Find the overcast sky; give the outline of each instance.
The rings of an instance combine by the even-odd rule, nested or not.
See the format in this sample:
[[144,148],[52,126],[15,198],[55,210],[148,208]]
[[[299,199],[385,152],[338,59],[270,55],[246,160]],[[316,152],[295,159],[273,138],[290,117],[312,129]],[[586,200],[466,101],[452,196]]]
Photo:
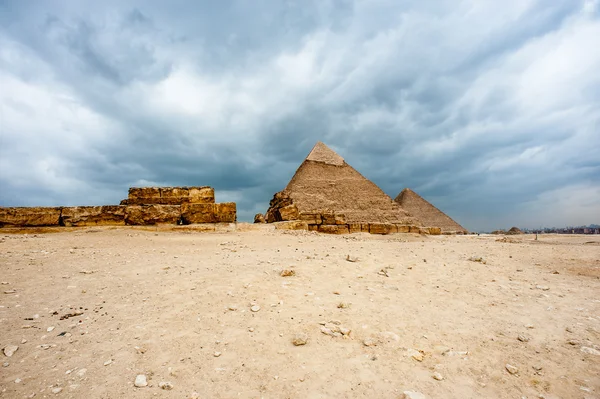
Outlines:
[[273,194],[283,189],[316,141],[322,141],[343,156],[347,162],[393,197],[409,186],[470,230],[600,223],[600,3],[596,0],[412,1],[408,0],[336,1],[138,1],[0,0],[0,206],[116,204],[127,195],[127,187],[146,185],[210,185],[216,189],[217,201],[237,201],[239,221],[250,221],[255,213],[264,212]]

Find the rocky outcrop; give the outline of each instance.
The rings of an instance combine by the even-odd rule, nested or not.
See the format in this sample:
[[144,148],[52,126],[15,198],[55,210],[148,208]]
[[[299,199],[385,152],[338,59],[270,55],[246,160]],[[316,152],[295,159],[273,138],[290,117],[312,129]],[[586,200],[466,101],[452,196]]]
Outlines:
[[508,232],[505,233],[508,235],[516,235],[523,234],[523,233],[520,229],[516,227],[512,227]]
[[259,213],[254,216],[254,223],[266,223],[265,216],[261,213]]
[[0,207],[0,227],[7,226],[24,227],[47,226],[58,226],[60,221],[61,207]]
[[66,207],[62,208],[60,219],[60,224],[68,227],[108,225],[125,225],[125,214],[126,206],[109,205],[107,206],[88,206]]
[[141,188],[133,187],[129,189],[129,195],[127,201],[127,205],[148,205],[152,204],[163,205],[181,205],[185,203],[215,203],[214,190],[212,187],[204,186],[199,187],[145,187]]
[[130,205],[126,207],[125,214],[125,223],[129,225],[145,225],[168,224],[179,224],[181,219],[181,207],[178,205],[155,205]]

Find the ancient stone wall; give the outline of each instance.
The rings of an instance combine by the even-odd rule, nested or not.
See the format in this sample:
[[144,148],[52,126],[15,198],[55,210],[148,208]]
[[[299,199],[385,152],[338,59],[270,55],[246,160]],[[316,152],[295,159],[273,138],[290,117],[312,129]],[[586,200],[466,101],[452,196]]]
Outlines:
[[237,219],[237,213],[236,204],[232,202],[224,203],[215,203],[214,189],[207,186],[198,187],[157,187],[129,188],[129,197],[118,205],[62,207],[0,207],[0,227],[7,226],[21,227],[38,226],[65,226],[69,227],[111,225],[147,225],[170,224],[235,223]]

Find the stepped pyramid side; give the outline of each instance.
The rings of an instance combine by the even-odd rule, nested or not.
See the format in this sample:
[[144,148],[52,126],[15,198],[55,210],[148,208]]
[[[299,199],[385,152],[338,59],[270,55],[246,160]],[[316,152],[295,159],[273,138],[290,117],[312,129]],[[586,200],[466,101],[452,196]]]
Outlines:
[[298,218],[302,220],[302,215],[310,215],[330,212],[342,215],[346,223],[388,223],[408,225],[422,225],[414,219],[376,185],[366,178],[345,162],[343,158],[319,141],[300,166],[284,190],[276,194],[267,213],[267,221],[277,221],[277,218],[268,216],[278,213],[279,209],[293,204],[297,208]]
[[426,226],[431,227],[435,226],[441,228],[442,233],[449,234],[467,234],[468,231],[440,210],[412,190],[406,188],[396,197],[395,201],[412,216],[417,218]]

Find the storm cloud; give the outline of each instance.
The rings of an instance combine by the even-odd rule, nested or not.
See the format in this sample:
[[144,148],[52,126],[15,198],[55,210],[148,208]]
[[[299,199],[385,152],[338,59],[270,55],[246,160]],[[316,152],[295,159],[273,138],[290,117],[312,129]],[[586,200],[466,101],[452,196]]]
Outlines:
[[239,220],[250,221],[255,213],[265,211],[274,192],[282,190],[316,141],[323,141],[393,198],[405,187],[412,188],[471,230],[600,223],[600,5],[598,1],[393,1],[221,1],[217,2],[161,1],[126,1],[82,2],[50,0],[42,2],[0,1],[0,206],[117,204],[135,185],[212,185],[219,201],[237,201]]

